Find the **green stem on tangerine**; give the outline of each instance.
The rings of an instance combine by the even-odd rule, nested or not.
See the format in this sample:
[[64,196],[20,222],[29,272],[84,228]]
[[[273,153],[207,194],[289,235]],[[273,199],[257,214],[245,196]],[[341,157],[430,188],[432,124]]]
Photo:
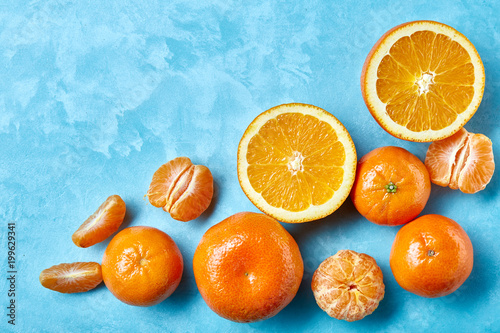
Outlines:
[[388,184],[384,186],[388,193],[396,193],[397,189],[397,187],[393,182],[389,182]]
[[427,256],[434,256],[435,255],[435,251],[433,250],[429,250],[427,254],[429,255]]

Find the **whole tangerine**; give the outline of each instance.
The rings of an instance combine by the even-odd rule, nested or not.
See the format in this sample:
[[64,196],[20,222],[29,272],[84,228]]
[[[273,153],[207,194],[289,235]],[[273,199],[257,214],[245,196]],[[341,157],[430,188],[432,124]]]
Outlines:
[[399,285],[406,290],[423,297],[433,298],[447,295],[457,290],[468,278],[473,268],[473,249],[471,241],[462,227],[456,222],[449,218],[435,214],[429,214],[419,218],[402,227],[398,232],[393,243],[390,255],[390,265],[395,278]]
[[118,233],[111,241],[105,251],[102,262],[102,274],[104,282],[113,295],[126,304],[138,306],[150,306],[160,303],[172,294],[180,283],[183,270],[183,258],[177,246],[170,236],[156,228],[143,226],[136,226],[127,228]]
[[394,226],[404,224],[412,220],[422,212],[430,196],[431,186],[429,174],[425,166],[418,157],[403,148],[391,146],[386,146],[375,149],[362,157],[358,163],[356,178],[351,193],[351,198],[358,212],[370,221],[377,224]]
[[267,215],[247,212],[242,212],[229,217],[209,229],[203,236],[195,252],[193,260],[193,267],[196,283],[203,298],[209,307],[221,317],[237,322],[253,322],[267,319],[275,315],[291,302],[298,290],[303,276],[303,261],[297,244],[291,235],[275,220]]

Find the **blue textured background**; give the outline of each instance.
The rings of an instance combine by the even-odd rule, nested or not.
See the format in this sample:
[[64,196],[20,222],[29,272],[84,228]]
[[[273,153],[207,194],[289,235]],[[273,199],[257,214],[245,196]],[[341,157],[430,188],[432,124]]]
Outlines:
[[[295,300],[274,318],[254,324],[236,324],[218,317],[206,305],[197,290],[191,267],[193,253],[204,231],[229,215],[245,210],[257,211],[239,187],[236,172],[236,152],[240,137],[253,118],[270,107],[287,102],[311,103],[333,113],[350,131],[360,157],[378,146],[395,145],[408,149],[423,160],[429,144],[405,142],[392,137],[374,122],[362,100],[359,84],[362,63],[373,44],[387,30],[400,23],[418,19],[437,20],[455,27],[472,41],[483,60],[486,73],[486,85],[483,103],[466,127],[469,131],[484,133],[493,140],[495,156],[500,156],[499,108],[500,104],[500,6],[498,1],[420,1],[414,4],[371,4],[371,0],[335,4],[328,1],[294,1],[293,5],[271,1],[94,1],[16,1],[2,0],[0,6],[0,181],[1,252],[0,331],[11,329],[6,317],[7,295],[6,269],[7,221],[17,221],[17,330],[25,332],[177,331],[181,332],[250,330],[261,331],[410,331],[471,332],[500,331],[499,171],[485,190],[472,196],[434,185],[425,213],[438,213],[457,220],[468,233],[474,246],[475,260],[471,276],[455,294],[437,299],[426,299],[408,293],[396,284],[389,266],[389,251],[398,228],[375,226],[359,216],[349,199],[336,213],[320,221],[299,225],[285,225],[299,243],[305,263],[304,279]],[[120,194],[127,204],[126,226],[151,225],[170,234],[184,255],[185,271],[180,286],[171,297],[159,305],[148,308],[131,307],[120,302],[102,285],[89,293],[64,295],[41,288],[37,277],[43,269],[63,262],[100,261],[108,241],[87,249],[76,248],[70,239],[73,232],[110,194]],[[317,307],[310,287],[312,274],[320,262],[342,248],[372,254],[384,272],[387,295],[373,314],[358,322],[348,323],[332,319]],[[143,201],[154,171],[167,160],[183,155],[212,169],[216,185],[215,197],[209,211],[193,222],[185,223],[172,220],[168,214]]]

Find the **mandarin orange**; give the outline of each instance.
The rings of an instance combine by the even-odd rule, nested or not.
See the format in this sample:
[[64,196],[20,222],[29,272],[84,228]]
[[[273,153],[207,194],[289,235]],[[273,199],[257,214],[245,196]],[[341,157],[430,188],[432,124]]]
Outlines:
[[102,272],[104,282],[113,295],[126,304],[138,306],[150,306],[160,303],[172,294],[180,283],[183,270],[183,259],[181,253],[172,238],[162,231],[152,227],[138,226],[127,228],[118,233],[111,241],[105,251],[102,262]]
[[311,286],[318,306],[330,316],[334,318],[351,322],[359,320],[372,313],[377,308],[385,293],[385,286],[383,282],[383,275],[381,270],[374,259],[369,255],[349,250],[340,250],[335,255],[326,259],[322,262],[314,273]]
[[153,206],[163,208],[164,211],[169,212],[172,218],[184,222],[192,220],[198,217],[209,207],[213,194],[213,178],[209,169],[202,165],[194,165],[188,157],[177,157],[161,166],[154,174],[148,191],[146,195]]
[[193,268],[197,286],[203,298],[209,307],[221,317],[237,322],[254,322],[272,317],[288,305],[297,293],[303,274],[303,261],[297,244],[291,235],[274,219],[263,214],[243,212],[234,215],[211,227],[203,236],[195,252],[193,260]]
[[484,189],[491,179],[493,175],[495,167],[492,145],[491,139],[482,134],[477,134],[471,133],[463,128],[452,136],[442,140],[433,142],[428,149],[425,160],[425,164],[430,173],[431,181],[436,184],[442,186],[448,186],[453,189],[459,189],[465,193],[475,193]]
[[351,198],[358,212],[373,223],[392,226],[407,223],[416,217],[424,208],[430,195],[431,187],[429,174],[423,163],[414,155],[400,147],[387,146],[378,148],[363,156],[358,163],[356,178],[351,194]]
[[473,268],[473,248],[469,237],[460,225],[451,219],[440,215],[432,214],[423,216],[403,226],[398,232],[393,243],[390,255],[390,265],[395,278],[399,285],[406,290],[421,296],[431,298],[445,296],[457,290],[468,278]]

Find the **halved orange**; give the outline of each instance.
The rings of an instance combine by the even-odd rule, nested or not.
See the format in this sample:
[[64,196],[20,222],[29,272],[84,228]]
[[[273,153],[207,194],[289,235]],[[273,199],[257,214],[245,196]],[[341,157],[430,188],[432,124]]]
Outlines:
[[238,176],[241,187],[249,199],[263,212],[283,222],[294,223],[312,221],[326,216],[338,209],[348,196],[354,181],[357,161],[355,147],[349,134],[340,121],[331,114],[320,108],[312,105],[294,103],[276,106],[260,114],[247,128],[239,144],[238,151]]
[[456,133],[475,113],[481,101],[485,83],[484,67],[479,55],[471,42],[463,35],[453,28],[439,22],[427,21],[415,21],[396,26],[384,34],[376,43],[366,58],[361,75],[361,88],[363,97],[370,112],[381,127],[394,136],[408,141],[427,142],[443,139]]
[[475,193],[484,189],[491,179],[493,175],[495,167],[492,145],[491,139],[482,134],[477,134],[471,133],[462,128],[455,134],[448,138],[434,142],[429,146],[425,160],[425,165],[429,172],[432,182],[441,186],[448,186],[453,189],[459,189],[465,193]]
[[40,283],[46,288],[63,293],[72,293],[85,292],[93,289],[102,282],[102,275],[101,264],[94,262],[75,262],[73,263],[64,263],[56,265],[42,271],[39,277]]

